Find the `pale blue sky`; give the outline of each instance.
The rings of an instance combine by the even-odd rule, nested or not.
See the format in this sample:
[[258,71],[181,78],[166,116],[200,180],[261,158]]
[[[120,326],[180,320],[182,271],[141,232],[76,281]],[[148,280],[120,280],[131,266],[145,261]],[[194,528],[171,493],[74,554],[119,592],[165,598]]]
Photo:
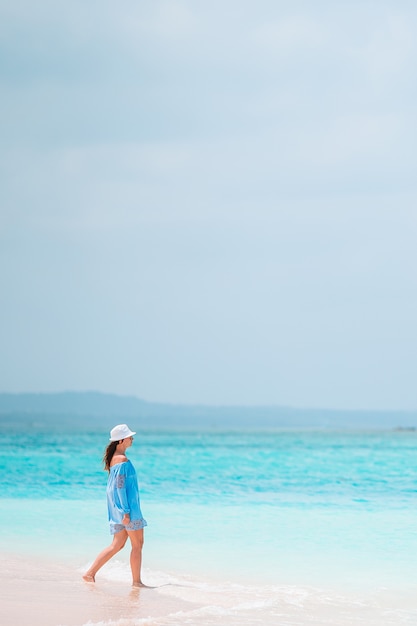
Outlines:
[[412,1],[284,2],[269,0],[92,1],[4,0],[0,3],[1,231],[0,391],[95,390],[136,395],[151,401],[221,404],[276,404],[336,408],[416,409],[417,299],[416,89],[417,5]]

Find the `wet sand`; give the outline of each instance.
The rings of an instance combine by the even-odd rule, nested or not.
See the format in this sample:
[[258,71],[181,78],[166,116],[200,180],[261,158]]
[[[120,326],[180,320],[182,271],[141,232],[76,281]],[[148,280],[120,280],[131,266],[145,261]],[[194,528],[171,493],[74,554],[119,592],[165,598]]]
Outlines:
[[381,589],[376,593],[349,594],[291,585],[253,586],[217,581],[198,581],[190,577],[177,578],[162,572],[147,572],[146,582],[150,585],[155,584],[156,588],[131,588],[127,565],[118,563],[106,572],[104,567],[94,584],[82,581],[82,569],[79,565],[49,561],[45,557],[31,558],[1,553],[2,565],[0,576],[0,623],[9,626],[177,626],[182,623],[197,626],[236,626],[249,625],[275,626],[281,624],[292,626],[414,626],[417,622],[417,611],[413,587],[407,590]]
[[152,625],[167,616],[182,610],[188,610],[193,605],[177,598],[160,595],[156,589],[134,588],[122,582],[111,582],[105,579],[93,584],[84,583],[80,572],[67,566],[62,566],[46,561],[26,559],[20,556],[2,555],[2,566],[0,576],[0,623],[5,625],[24,626],[80,626],[84,624],[121,623],[142,623]]

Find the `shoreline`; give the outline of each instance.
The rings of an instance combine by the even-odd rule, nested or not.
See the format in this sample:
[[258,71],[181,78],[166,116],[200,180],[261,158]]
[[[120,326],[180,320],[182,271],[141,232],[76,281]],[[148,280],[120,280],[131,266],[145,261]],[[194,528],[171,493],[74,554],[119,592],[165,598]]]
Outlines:
[[[403,517],[402,511],[368,511],[341,509],[337,511],[313,509],[302,517],[297,509],[267,510],[262,519],[250,515],[251,509],[236,505],[221,506],[217,505],[162,503],[148,500],[145,514],[152,523],[146,528],[143,565],[144,581],[148,585],[145,572],[160,572],[163,579],[170,576],[176,579],[205,581],[209,584],[236,584],[260,587],[272,586],[315,587],[328,590],[332,594],[373,594],[384,588],[402,590],[416,584],[415,568],[409,554],[416,546],[412,516]],[[1,499],[0,511],[6,519],[12,509],[16,516],[16,524],[0,539],[0,553],[40,564],[45,563],[74,569],[82,567],[85,572],[95,557],[111,540],[101,500],[75,500]],[[128,572],[129,546],[110,562],[112,579],[127,584],[130,579]],[[358,532],[366,526],[374,533]],[[277,522],[282,530],[281,536],[277,534]],[[239,529],[243,519],[245,523],[244,530]],[[254,537],[247,545],[246,537]],[[30,523],[31,533],[26,532]],[[98,581],[104,575],[101,570]]]
[[2,567],[0,575],[1,600],[0,607],[0,623],[18,626],[81,626],[85,624],[122,623],[137,623],[156,624],[168,616],[181,611],[186,611],[193,607],[191,603],[177,598],[163,597],[153,588],[133,588],[131,584],[102,577],[99,583],[87,583],[82,580],[82,569],[55,563],[49,559],[24,558],[20,555],[2,554]]
[[218,580],[197,580],[188,576],[177,576],[173,573],[145,570],[144,577],[151,588],[133,588],[130,583],[130,573],[126,564],[116,561],[111,567],[105,566],[97,583],[87,583],[82,580],[82,567],[54,561],[49,557],[37,558],[2,552],[0,623],[18,626],[90,626],[175,626],[179,624],[251,626],[255,623],[271,626],[282,621],[292,626],[326,625],[333,626],[396,626],[400,624],[412,626],[417,622],[417,606],[413,587],[403,590],[385,588],[373,593],[338,593],[333,590],[290,585],[246,585]]

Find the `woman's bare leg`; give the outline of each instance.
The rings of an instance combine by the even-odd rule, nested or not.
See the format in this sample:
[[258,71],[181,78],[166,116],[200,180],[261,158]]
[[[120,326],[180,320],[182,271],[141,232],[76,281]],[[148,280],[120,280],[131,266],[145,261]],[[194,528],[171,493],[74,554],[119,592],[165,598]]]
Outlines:
[[114,535],[112,544],[103,550],[97,557],[94,562],[86,573],[84,574],[83,579],[87,582],[95,582],[95,576],[98,570],[118,552],[123,548],[127,540],[128,535],[126,530],[122,530]]
[[132,550],[131,548],[130,562],[132,574],[132,580],[133,586],[144,586],[141,580],[142,549],[144,541],[144,533],[143,529],[139,529],[141,530],[127,531],[127,533],[131,542]]

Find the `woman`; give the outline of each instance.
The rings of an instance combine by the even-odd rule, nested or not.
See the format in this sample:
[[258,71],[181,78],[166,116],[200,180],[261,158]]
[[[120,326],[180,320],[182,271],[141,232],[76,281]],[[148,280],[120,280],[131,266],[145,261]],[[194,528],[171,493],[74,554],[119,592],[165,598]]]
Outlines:
[[107,501],[110,526],[110,532],[113,536],[113,542],[99,554],[83,578],[87,582],[95,583],[95,576],[99,569],[118,552],[123,548],[128,538],[131,542],[130,564],[132,573],[133,586],[138,587],[144,586],[141,580],[142,549],[144,538],[144,527],[148,524],[141,514],[138,483],[134,467],[126,455],[126,450],[132,445],[134,432],[125,424],[114,426],[110,433],[110,442],[105,451],[103,460],[105,468],[109,473],[107,488]]

